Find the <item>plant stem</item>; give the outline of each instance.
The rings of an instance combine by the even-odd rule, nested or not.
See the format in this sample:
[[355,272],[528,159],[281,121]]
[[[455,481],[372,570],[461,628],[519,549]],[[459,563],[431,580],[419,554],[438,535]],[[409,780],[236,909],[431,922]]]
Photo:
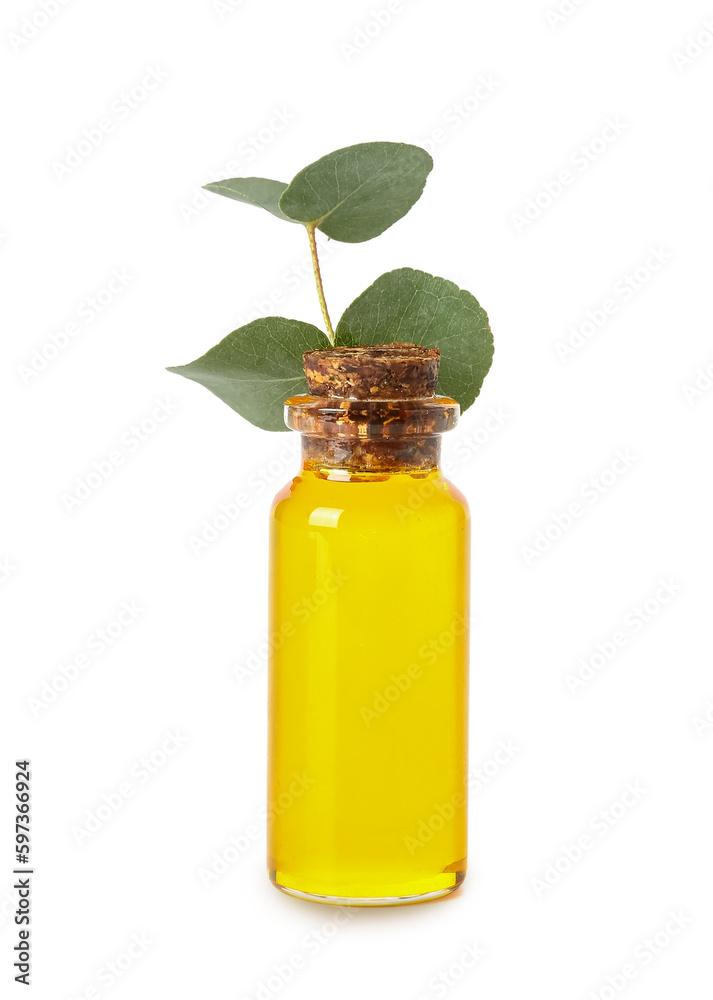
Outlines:
[[324,294],[316,243],[315,230],[315,226],[306,226],[309,239],[314,275],[323,318],[327,329],[327,334],[330,344],[334,344],[335,338],[334,331],[330,319]]

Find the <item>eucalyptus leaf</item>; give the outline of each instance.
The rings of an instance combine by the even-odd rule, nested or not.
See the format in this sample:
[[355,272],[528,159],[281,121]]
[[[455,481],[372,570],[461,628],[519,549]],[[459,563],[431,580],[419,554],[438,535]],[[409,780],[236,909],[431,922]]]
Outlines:
[[282,416],[285,398],[308,391],[301,358],[305,351],[328,347],[324,333],[309,323],[272,316],[258,319],[232,332],[200,358],[189,364],[167,369],[203,385],[245,418],[262,429],[274,431],[287,430]]
[[328,154],[300,171],[286,188],[279,201],[281,212],[306,226],[318,228],[329,237],[342,242],[359,243],[376,237],[404,216],[420,197],[433,162],[429,154],[419,146],[389,142],[371,142],[347,147]]
[[417,270],[402,268],[384,274],[350,304],[336,327],[336,346],[389,343],[394,341],[409,342],[440,348],[441,357],[437,392],[456,399],[464,411],[474,402],[492,362],[493,340],[486,313],[472,294],[459,288],[451,281]]
[[282,182],[264,178],[248,177],[250,178],[234,178],[214,182],[204,185],[204,189],[241,202],[261,207],[280,219],[289,222],[297,221],[288,217],[280,210],[279,203],[280,196],[289,186]]

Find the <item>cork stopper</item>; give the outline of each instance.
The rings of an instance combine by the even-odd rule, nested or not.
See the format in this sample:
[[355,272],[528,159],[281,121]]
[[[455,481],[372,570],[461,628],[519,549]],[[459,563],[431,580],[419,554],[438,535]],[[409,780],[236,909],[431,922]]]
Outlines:
[[440,350],[410,343],[394,342],[387,344],[370,346],[340,347],[305,352],[303,359],[309,394],[313,396],[323,396],[346,399],[421,399],[434,397],[440,360]]

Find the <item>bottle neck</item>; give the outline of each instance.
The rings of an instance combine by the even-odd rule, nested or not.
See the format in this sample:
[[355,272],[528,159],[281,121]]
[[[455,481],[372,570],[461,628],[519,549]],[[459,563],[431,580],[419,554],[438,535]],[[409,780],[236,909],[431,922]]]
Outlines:
[[460,406],[454,401],[444,397],[432,397],[424,399],[371,400],[340,399],[321,397],[298,396],[286,401],[286,421],[288,426],[302,434],[302,453],[304,468],[315,471],[334,471],[378,473],[416,472],[425,473],[438,467],[440,460],[441,435],[456,425]]
[[368,439],[346,439],[330,437],[320,437],[302,434],[302,455],[303,467],[308,470],[341,470],[365,472],[426,472],[439,467],[441,452],[440,434],[418,439],[404,439],[396,441]]

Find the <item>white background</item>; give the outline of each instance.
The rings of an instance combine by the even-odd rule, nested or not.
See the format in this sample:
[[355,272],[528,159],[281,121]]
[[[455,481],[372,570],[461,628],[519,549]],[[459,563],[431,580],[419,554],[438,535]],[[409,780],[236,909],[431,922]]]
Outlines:
[[[117,997],[467,997],[711,997],[711,724],[711,436],[713,353],[710,304],[712,7],[700,0],[565,3],[558,21],[545,3],[408,0],[374,23],[385,2],[213,3],[209,0],[69,0],[44,21],[37,4],[7,0],[2,10],[2,200],[0,258],[3,286],[1,607],[4,624],[0,972],[3,995],[25,995],[13,979],[11,782],[16,756],[33,758],[34,997]],[[339,926],[339,911],[287,898],[271,888],[264,872],[265,668],[266,523],[271,496],[295,472],[295,440],[255,429],[206,391],[163,370],[196,357],[253,314],[269,311],[321,323],[310,277],[287,278],[309,253],[303,230],[212,195],[193,203],[203,183],[223,174],[289,179],[303,166],[339,146],[378,139],[434,144],[435,169],[413,211],[374,243],[329,246],[322,267],[333,318],[382,271],[408,265],[447,277],[474,292],[491,316],[497,354],[481,396],[445,445],[453,479],[470,499],[474,525],[470,873],[461,893],[433,905],[355,912]],[[248,508],[197,554],[190,544],[240,491],[249,496]],[[107,117],[112,130],[70,170],[61,170],[71,148]],[[125,273],[123,289],[92,319],[87,301],[109,285],[113,269]],[[88,836],[76,832],[126,784],[131,795]],[[79,504],[69,502],[96,463],[115,470]],[[127,601],[139,608],[114,640],[108,647],[98,638]],[[162,80],[131,110],[122,101],[151,69]],[[573,695],[566,682],[594,655],[596,668]],[[682,914],[680,933],[646,946],[667,925],[670,910]],[[226,870],[207,887],[200,874],[227,853]],[[501,740],[518,749],[500,768],[490,762]],[[595,654],[617,631],[625,641],[607,661]],[[586,835],[589,847],[575,864],[561,853]],[[466,970],[463,949],[475,944],[485,955]],[[169,733],[180,734],[174,754],[159,752]],[[574,351],[556,349],[585,324]],[[597,144],[609,118],[619,135]],[[628,782],[640,790],[617,808]],[[559,191],[553,181],[565,169],[571,181]],[[108,962],[123,967],[113,984]]]

